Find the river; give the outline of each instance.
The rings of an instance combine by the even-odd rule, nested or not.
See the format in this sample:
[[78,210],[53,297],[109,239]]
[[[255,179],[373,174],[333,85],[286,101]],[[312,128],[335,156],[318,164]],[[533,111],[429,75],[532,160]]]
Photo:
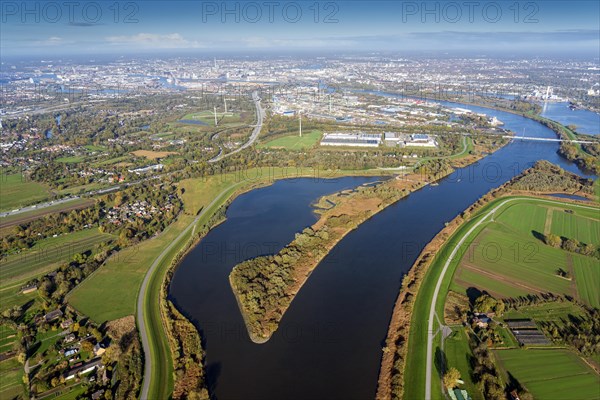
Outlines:
[[[367,178],[345,178],[332,181],[304,178],[287,180],[241,195],[230,205],[225,222],[211,231],[202,242],[185,257],[172,279],[169,295],[181,311],[192,320],[201,331],[207,353],[206,364],[210,389],[218,399],[372,399],[375,395],[381,356],[390,317],[403,275],[411,266],[422,249],[445,224],[489,190],[500,185],[542,158],[583,176],[577,167],[557,156],[557,143],[514,141],[474,165],[458,170],[435,186],[422,189],[382,211],[345,237],[321,263],[295,298],[270,341],[260,345],[252,343],[249,339],[227,279],[230,271],[237,262],[262,254],[275,252],[292,240],[295,233],[317,220],[308,205],[322,195],[367,182]],[[554,132],[534,121],[506,112],[448,102],[439,102],[450,107],[461,107],[495,116],[505,123],[505,128],[530,136],[554,138]]]
[[569,107],[569,103],[563,102],[557,103],[543,103],[542,106],[543,107],[541,115],[544,117],[554,120],[566,126],[571,125],[576,125],[576,131],[580,133],[595,135],[600,135],[600,114],[584,109],[579,109],[571,110]]

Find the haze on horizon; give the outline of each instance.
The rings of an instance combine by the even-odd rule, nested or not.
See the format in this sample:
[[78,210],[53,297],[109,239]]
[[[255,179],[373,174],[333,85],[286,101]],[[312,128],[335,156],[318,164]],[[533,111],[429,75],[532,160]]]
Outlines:
[[305,1],[247,2],[222,1],[126,2],[26,2],[4,1],[1,7],[1,36],[2,58],[59,55],[109,54],[114,55],[156,54],[184,54],[195,55],[219,53],[262,54],[376,52],[519,56],[559,56],[595,59],[600,57],[600,5],[594,1],[561,2],[557,1],[518,2],[490,1],[467,2],[441,1],[416,2],[410,1],[337,1],[309,2]]

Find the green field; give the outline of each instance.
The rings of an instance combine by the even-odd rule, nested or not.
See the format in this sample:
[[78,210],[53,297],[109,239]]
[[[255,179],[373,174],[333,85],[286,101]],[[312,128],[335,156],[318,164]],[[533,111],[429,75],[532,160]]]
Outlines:
[[152,262],[166,245],[175,238],[179,230],[185,226],[186,221],[192,220],[190,216],[184,216],[166,229],[164,233],[156,237],[125,249],[110,258],[96,271],[68,294],[67,300],[72,306],[98,323],[112,320],[135,314],[136,301],[139,289],[144,276]]
[[544,303],[532,306],[527,306],[521,307],[518,311],[510,310],[505,313],[503,317],[504,320],[511,319],[531,319],[538,321],[554,322],[561,326],[565,323],[564,322],[569,320],[569,315],[580,317],[585,314],[581,307],[571,302],[551,302],[549,303]]
[[[547,292],[570,295],[581,299],[591,305],[598,306],[600,302],[600,272],[597,259],[567,252],[544,244],[539,238],[540,234],[551,232],[560,236],[577,239],[585,243],[599,244],[598,233],[600,226],[600,221],[591,217],[595,215],[593,210],[558,204],[542,203],[520,202],[509,206],[495,215],[494,222],[488,223],[475,239],[456,274],[452,288],[464,293],[467,288],[471,286],[484,290],[497,297],[510,297]],[[561,278],[556,273],[558,267],[572,272],[572,280]],[[572,213],[564,212],[571,209]]]
[[308,132],[304,132],[301,138],[296,131],[293,135],[280,137],[259,145],[258,148],[284,148],[290,150],[296,150],[310,148],[316,145],[321,138],[322,132],[318,130],[313,130]]
[[17,339],[16,336],[16,330],[9,326],[5,325],[0,325],[0,353],[4,353],[13,350],[13,345]]
[[71,156],[67,157],[61,157],[56,159],[55,161],[62,163],[70,164],[75,163],[79,163],[84,161],[85,159],[85,157],[81,156]]
[[[186,120],[199,121],[204,123],[210,126],[214,127],[215,125],[214,111],[210,110],[206,110],[198,112],[186,114],[179,120]],[[218,126],[227,125],[225,126],[239,125],[242,121],[240,113],[231,113],[217,112],[217,122]],[[185,122],[181,122],[177,122],[185,124]]]
[[[0,261],[0,280],[2,283],[0,287],[5,288],[28,280],[48,272],[56,268],[58,263],[71,260],[75,254],[84,252],[93,249],[98,243],[109,241],[115,237],[113,235],[101,233],[95,228],[93,228],[59,236],[55,238],[52,237],[38,241],[32,248],[25,250],[18,254],[11,255]],[[19,290],[18,286],[15,290]]]
[[[597,209],[588,209],[554,201],[525,198],[512,198],[518,200],[513,200],[495,213],[493,223],[489,218],[470,233],[457,254],[450,263],[447,271],[441,281],[440,294],[436,299],[435,306],[438,315],[443,315],[446,294],[450,288],[464,294],[467,287],[486,289],[486,285],[497,292],[509,296],[525,289],[513,284],[520,279],[528,286],[543,287],[548,284],[559,287],[573,286],[569,281],[561,278],[565,283],[555,282],[548,270],[554,270],[561,264],[541,247],[546,247],[551,251],[563,251],[546,246],[533,235],[532,229],[542,233],[546,223],[542,218],[543,211],[534,209],[528,205],[574,210],[574,214],[584,218],[598,213]],[[412,315],[409,343],[404,380],[412,384],[405,386],[405,399],[424,398],[427,332],[427,321],[423,316],[428,314],[434,291],[442,269],[450,252],[456,245],[482,217],[500,203],[510,199],[505,197],[491,202],[477,212],[448,239],[428,269],[416,298]],[[497,281],[491,276],[478,272],[467,270],[472,276],[463,276],[463,280],[457,279],[462,271],[455,272],[465,259],[474,264],[474,260],[486,262],[485,266],[491,266],[495,271],[483,271],[512,277],[509,281]],[[477,252],[471,251],[469,243],[474,242],[478,243],[477,248],[481,251],[486,243],[491,243],[490,251],[485,259],[477,259]],[[431,390],[432,394],[441,393],[440,383],[434,369]],[[534,254],[523,245],[539,242]],[[433,341],[434,349],[441,344],[438,334]],[[486,237],[495,240],[500,239],[503,243],[485,242]],[[505,262],[506,269],[497,266],[501,261]],[[515,235],[513,239],[507,238],[508,233]],[[590,282],[591,285],[599,286],[600,282]],[[549,262],[550,266],[544,266],[542,260]],[[495,264],[491,261],[500,255]],[[493,253],[498,247],[503,251]],[[524,280],[523,273],[529,277]],[[567,260],[565,256],[559,260]],[[483,232],[483,238],[478,237]],[[513,222],[516,227],[510,226]]]
[[9,211],[20,207],[47,199],[49,195],[48,189],[45,185],[32,181],[21,174],[7,174],[0,169],[0,211]]
[[0,362],[0,399],[12,399],[20,395],[23,395],[24,390],[22,382],[22,378],[24,374],[23,365],[19,363],[16,358],[17,357]]
[[568,350],[560,349],[529,350],[517,349],[495,351],[496,358],[503,369],[509,373],[537,399],[555,399],[585,400],[600,399],[600,377],[576,355]]
[[600,243],[600,222],[597,214],[596,219],[575,215],[569,214],[563,211],[554,210],[553,212],[551,232],[560,236],[575,239],[583,243],[596,244]]
[[104,151],[108,149],[104,146],[98,145],[87,145],[83,147],[90,152],[95,152]]
[[467,335],[462,327],[453,328],[452,334],[445,340],[444,347],[444,353],[447,360],[447,368],[453,367],[459,370],[461,375],[461,380],[465,381],[464,385],[459,385],[459,388],[467,391],[473,400],[484,400],[481,394],[477,389],[471,378],[472,368],[469,359],[472,353],[469,347]]
[[576,255],[573,256],[574,272],[574,278],[576,283],[579,296],[585,302],[596,308],[600,308],[600,289],[599,285],[600,279],[600,269],[598,260],[593,258]]

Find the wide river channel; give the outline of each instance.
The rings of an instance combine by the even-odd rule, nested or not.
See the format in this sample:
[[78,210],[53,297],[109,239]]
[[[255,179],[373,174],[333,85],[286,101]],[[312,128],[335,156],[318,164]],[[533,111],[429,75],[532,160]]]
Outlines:
[[[557,156],[558,143],[554,142],[514,141],[474,165],[458,170],[435,186],[428,186],[376,215],[345,237],[317,268],[296,297],[270,341],[259,345],[250,341],[228,281],[229,272],[239,262],[262,254],[275,253],[292,240],[295,234],[317,220],[310,204],[323,195],[369,182],[375,178],[342,178],[333,180],[302,178],[284,180],[239,196],[228,209],[226,221],[211,231],[184,259],[174,275],[170,288],[170,299],[200,329],[207,354],[206,365],[211,392],[220,400],[237,399],[281,400],[286,399],[374,399],[382,351],[392,311],[403,276],[411,266],[422,249],[450,220],[491,189],[500,185],[542,158],[583,176],[577,167]],[[500,111],[448,102],[437,102],[446,106],[466,108],[496,117],[505,123],[505,128],[526,136],[556,138],[551,130],[530,119]]]

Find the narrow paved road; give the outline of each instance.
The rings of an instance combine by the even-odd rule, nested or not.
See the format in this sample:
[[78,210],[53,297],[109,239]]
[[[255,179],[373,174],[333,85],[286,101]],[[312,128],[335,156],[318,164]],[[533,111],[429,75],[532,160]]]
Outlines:
[[[509,202],[519,200],[525,200],[529,198],[512,198],[504,201],[484,215],[480,220],[475,223],[456,245],[448,258],[445,262],[437,282],[431,302],[428,323],[427,353],[426,372],[425,400],[431,400],[432,365],[433,363],[433,340],[435,336],[433,328],[437,300],[445,274],[450,264],[454,259],[460,248],[471,234],[483,223],[499,209]],[[562,204],[559,202],[540,199],[535,199],[535,201],[554,204]],[[596,208],[573,204],[573,206],[583,208],[596,210]]]
[[263,122],[265,116],[265,112],[262,107],[260,103],[261,100],[256,91],[252,93],[252,97],[255,104],[257,121],[256,125],[254,129],[248,142],[243,145],[237,149],[229,153],[223,154],[222,150],[217,156],[209,160],[210,164],[211,163],[217,162],[231,155],[239,152],[250,146],[255,142],[259,135],[262,128]]
[[[227,195],[230,189],[234,186],[240,185],[244,182],[239,182],[231,186],[224,189],[210,204],[203,208],[196,218],[164,249],[151,265],[145,276],[138,296],[136,316],[140,333],[143,350],[145,357],[144,375],[140,398],[144,400],[148,399],[148,395],[150,386],[150,381],[153,366],[146,322],[144,318],[144,305],[149,282],[153,274],[166,255],[191,229],[195,229],[197,223],[214,205],[223,200],[223,197]],[[253,133],[250,141],[236,151],[240,151],[244,148],[250,146],[256,139],[260,133],[264,116],[264,112],[260,106],[260,100],[256,92],[252,94],[257,108],[258,123]],[[158,332],[153,332],[153,334],[161,334]],[[234,153],[228,153],[227,155]]]

